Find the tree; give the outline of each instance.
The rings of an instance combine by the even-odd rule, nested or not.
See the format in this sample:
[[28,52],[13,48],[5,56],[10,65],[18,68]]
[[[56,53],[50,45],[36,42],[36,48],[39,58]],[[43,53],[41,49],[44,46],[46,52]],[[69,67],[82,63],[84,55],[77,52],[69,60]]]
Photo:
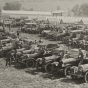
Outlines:
[[84,3],[86,4],[82,4],[80,7],[80,14],[87,16],[88,16],[88,3]]
[[72,13],[73,12],[75,16],[79,16],[80,12],[79,13],[80,8],[79,5],[75,5],[72,9]]
[[21,3],[20,3],[16,1],[12,2],[8,2],[4,4],[6,5],[2,8],[5,10],[20,10],[21,8]]
[[27,9],[29,8],[24,8],[23,6],[22,10],[27,11],[34,11],[34,9],[33,8]]
[[75,5],[72,10],[72,12],[73,12],[75,16],[88,16],[88,3],[84,3],[86,4],[83,4],[79,6],[80,5]]

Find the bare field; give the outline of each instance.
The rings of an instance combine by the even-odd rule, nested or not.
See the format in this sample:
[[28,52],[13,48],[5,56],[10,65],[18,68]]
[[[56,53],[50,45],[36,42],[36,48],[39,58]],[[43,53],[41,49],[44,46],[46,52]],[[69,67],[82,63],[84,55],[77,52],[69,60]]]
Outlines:
[[[72,80],[70,76],[66,78],[64,77],[60,74],[59,73],[54,75],[48,74],[41,70],[42,71],[38,71],[34,68],[31,69],[25,68],[26,67],[19,64],[15,64],[13,63],[11,67],[7,67],[5,66],[5,62],[4,58],[0,58],[0,88],[88,88],[88,84],[87,83],[83,83],[83,79]],[[25,34],[23,33],[20,35],[24,37],[25,36],[34,40],[37,39],[39,39],[39,37],[36,37],[39,35]],[[55,41],[51,41],[43,39],[43,40],[46,44],[47,42],[50,43],[56,43]]]

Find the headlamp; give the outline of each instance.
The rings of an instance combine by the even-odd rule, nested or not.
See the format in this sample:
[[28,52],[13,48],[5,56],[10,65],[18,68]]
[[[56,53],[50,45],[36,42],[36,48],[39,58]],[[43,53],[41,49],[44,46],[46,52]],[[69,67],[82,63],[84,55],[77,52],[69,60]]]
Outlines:
[[83,67],[81,66],[79,66],[78,69],[79,72],[82,72],[83,71]]

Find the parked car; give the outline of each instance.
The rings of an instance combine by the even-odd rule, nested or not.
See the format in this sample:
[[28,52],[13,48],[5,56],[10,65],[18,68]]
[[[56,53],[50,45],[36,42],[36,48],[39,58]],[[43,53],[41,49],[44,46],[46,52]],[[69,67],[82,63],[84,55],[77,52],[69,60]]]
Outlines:
[[22,32],[31,33],[37,33],[38,31],[37,27],[37,23],[26,23],[22,29],[21,30]]
[[52,56],[42,57],[44,58],[38,58],[36,64],[36,69],[43,69],[41,68],[45,69],[45,71],[50,73],[51,71],[51,62],[52,64],[55,60],[56,61],[60,60],[60,53],[62,52],[63,55],[64,51],[65,50],[54,50],[56,49],[52,50]]
[[47,56],[49,56],[53,54],[51,52],[49,53],[44,54],[44,51],[43,50],[39,50],[35,49],[37,50],[29,50],[28,52],[28,50],[18,53],[19,54],[18,61],[18,62],[26,65],[26,67],[30,68],[35,66],[37,59],[37,58]]
[[88,58],[86,58],[84,59],[82,64],[78,66],[74,66],[70,68],[71,73],[71,77],[72,79],[83,78],[84,80],[84,82],[88,82]]

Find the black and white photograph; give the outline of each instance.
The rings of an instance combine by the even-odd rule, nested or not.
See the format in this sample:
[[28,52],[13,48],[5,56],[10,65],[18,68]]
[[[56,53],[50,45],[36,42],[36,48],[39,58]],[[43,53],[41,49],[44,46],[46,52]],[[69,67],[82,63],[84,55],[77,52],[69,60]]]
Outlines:
[[88,88],[88,0],[0,0],[0,88]]

